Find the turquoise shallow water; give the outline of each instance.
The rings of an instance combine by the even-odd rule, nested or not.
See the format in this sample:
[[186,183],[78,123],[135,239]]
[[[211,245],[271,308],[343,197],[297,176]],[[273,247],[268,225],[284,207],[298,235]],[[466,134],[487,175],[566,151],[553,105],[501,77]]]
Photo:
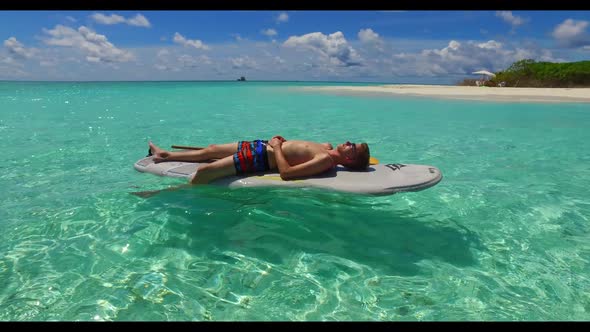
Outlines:
[[[590,222],[590,150],[585,145],[589,140],[590,104],[494,103],[417,98],[344,96],[298,90],[312,83],[162,82],[128,83],[26,83],[0,82],[0,136],[4,143],[0,171],[0,321],[109,320],[218,320],[382,320],[386,321],[507,320],[590,320]],[[164,146],[174,144],[199,145],[257,138],[269,138],[277,133],[289,139],[310,139],[337,144],[347,140],[369,142],[372,153],[384,163],[413,163],[435,165],[445,174],[442,183],[425,191],[377,197],[298,189],[227,189],[211,186],[166,192],[145,200],[129,194],[133,191],[160,189],[182,182],[136,172],[131,164],[146,154],[148,139]]]

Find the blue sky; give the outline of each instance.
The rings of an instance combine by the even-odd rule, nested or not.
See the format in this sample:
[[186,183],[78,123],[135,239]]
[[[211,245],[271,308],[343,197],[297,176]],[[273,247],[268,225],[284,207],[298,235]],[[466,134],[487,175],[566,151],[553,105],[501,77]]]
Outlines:
[[557,62],[590,60],[590,11],[233,11],[220,11],[0,11],[0,80],[232,80],[244,75],[250,80],[344,81],[410,83],[454,83],[463,78],[472,76],[471,72],[483,69],[499,72],[515,61],[526,58]]

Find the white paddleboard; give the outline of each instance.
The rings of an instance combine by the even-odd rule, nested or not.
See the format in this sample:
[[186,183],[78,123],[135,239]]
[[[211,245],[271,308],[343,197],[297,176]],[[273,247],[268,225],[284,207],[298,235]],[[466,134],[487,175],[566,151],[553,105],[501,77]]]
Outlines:
[[[264,173],[249,174],[244,176],[231,176],[215,180],[211,184],[226,186],[231,188],[246,187],[278,186],[289,187],[314,187],[346,192],[381,195],[393,194],[398,192],[417,191],[432,187],[441,181],[442,177],[440,170],[433,166],[412,164],[380,164],[369,166],[367,170],[361,172],[348,170],[344,167],[338,166],[333,170],[309,178],[285,181],[281,179],[277,170]],[[176,161],[154,163],[152,156],[138,160],[133,167],[138,171],[163,176],[183,178],[189,179],[195,174],[199,166],[207,163],[175,162]]]

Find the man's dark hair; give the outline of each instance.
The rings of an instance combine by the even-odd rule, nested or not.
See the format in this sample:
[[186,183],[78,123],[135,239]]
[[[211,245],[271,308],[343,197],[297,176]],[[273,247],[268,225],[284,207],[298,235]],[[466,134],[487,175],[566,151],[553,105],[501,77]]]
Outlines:
[[369,165],[370,155],[370,151],[368,146],[367,143],[361,143],[360,145],[361,149],[357,150],[357,154],[356,158],[349,163],[345,165],[346,167],[351,169],[354,170],[362,171],[367,169]]

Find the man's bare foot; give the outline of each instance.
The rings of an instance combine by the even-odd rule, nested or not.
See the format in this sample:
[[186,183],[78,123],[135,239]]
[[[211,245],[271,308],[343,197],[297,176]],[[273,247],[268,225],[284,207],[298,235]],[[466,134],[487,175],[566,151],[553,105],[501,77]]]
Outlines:
[[169,155],[169,152],[158,147],[150,141],[149,144],[149,148],[151,152],[153,155],[153,159],[155,163],[166,161],[166,159]]

